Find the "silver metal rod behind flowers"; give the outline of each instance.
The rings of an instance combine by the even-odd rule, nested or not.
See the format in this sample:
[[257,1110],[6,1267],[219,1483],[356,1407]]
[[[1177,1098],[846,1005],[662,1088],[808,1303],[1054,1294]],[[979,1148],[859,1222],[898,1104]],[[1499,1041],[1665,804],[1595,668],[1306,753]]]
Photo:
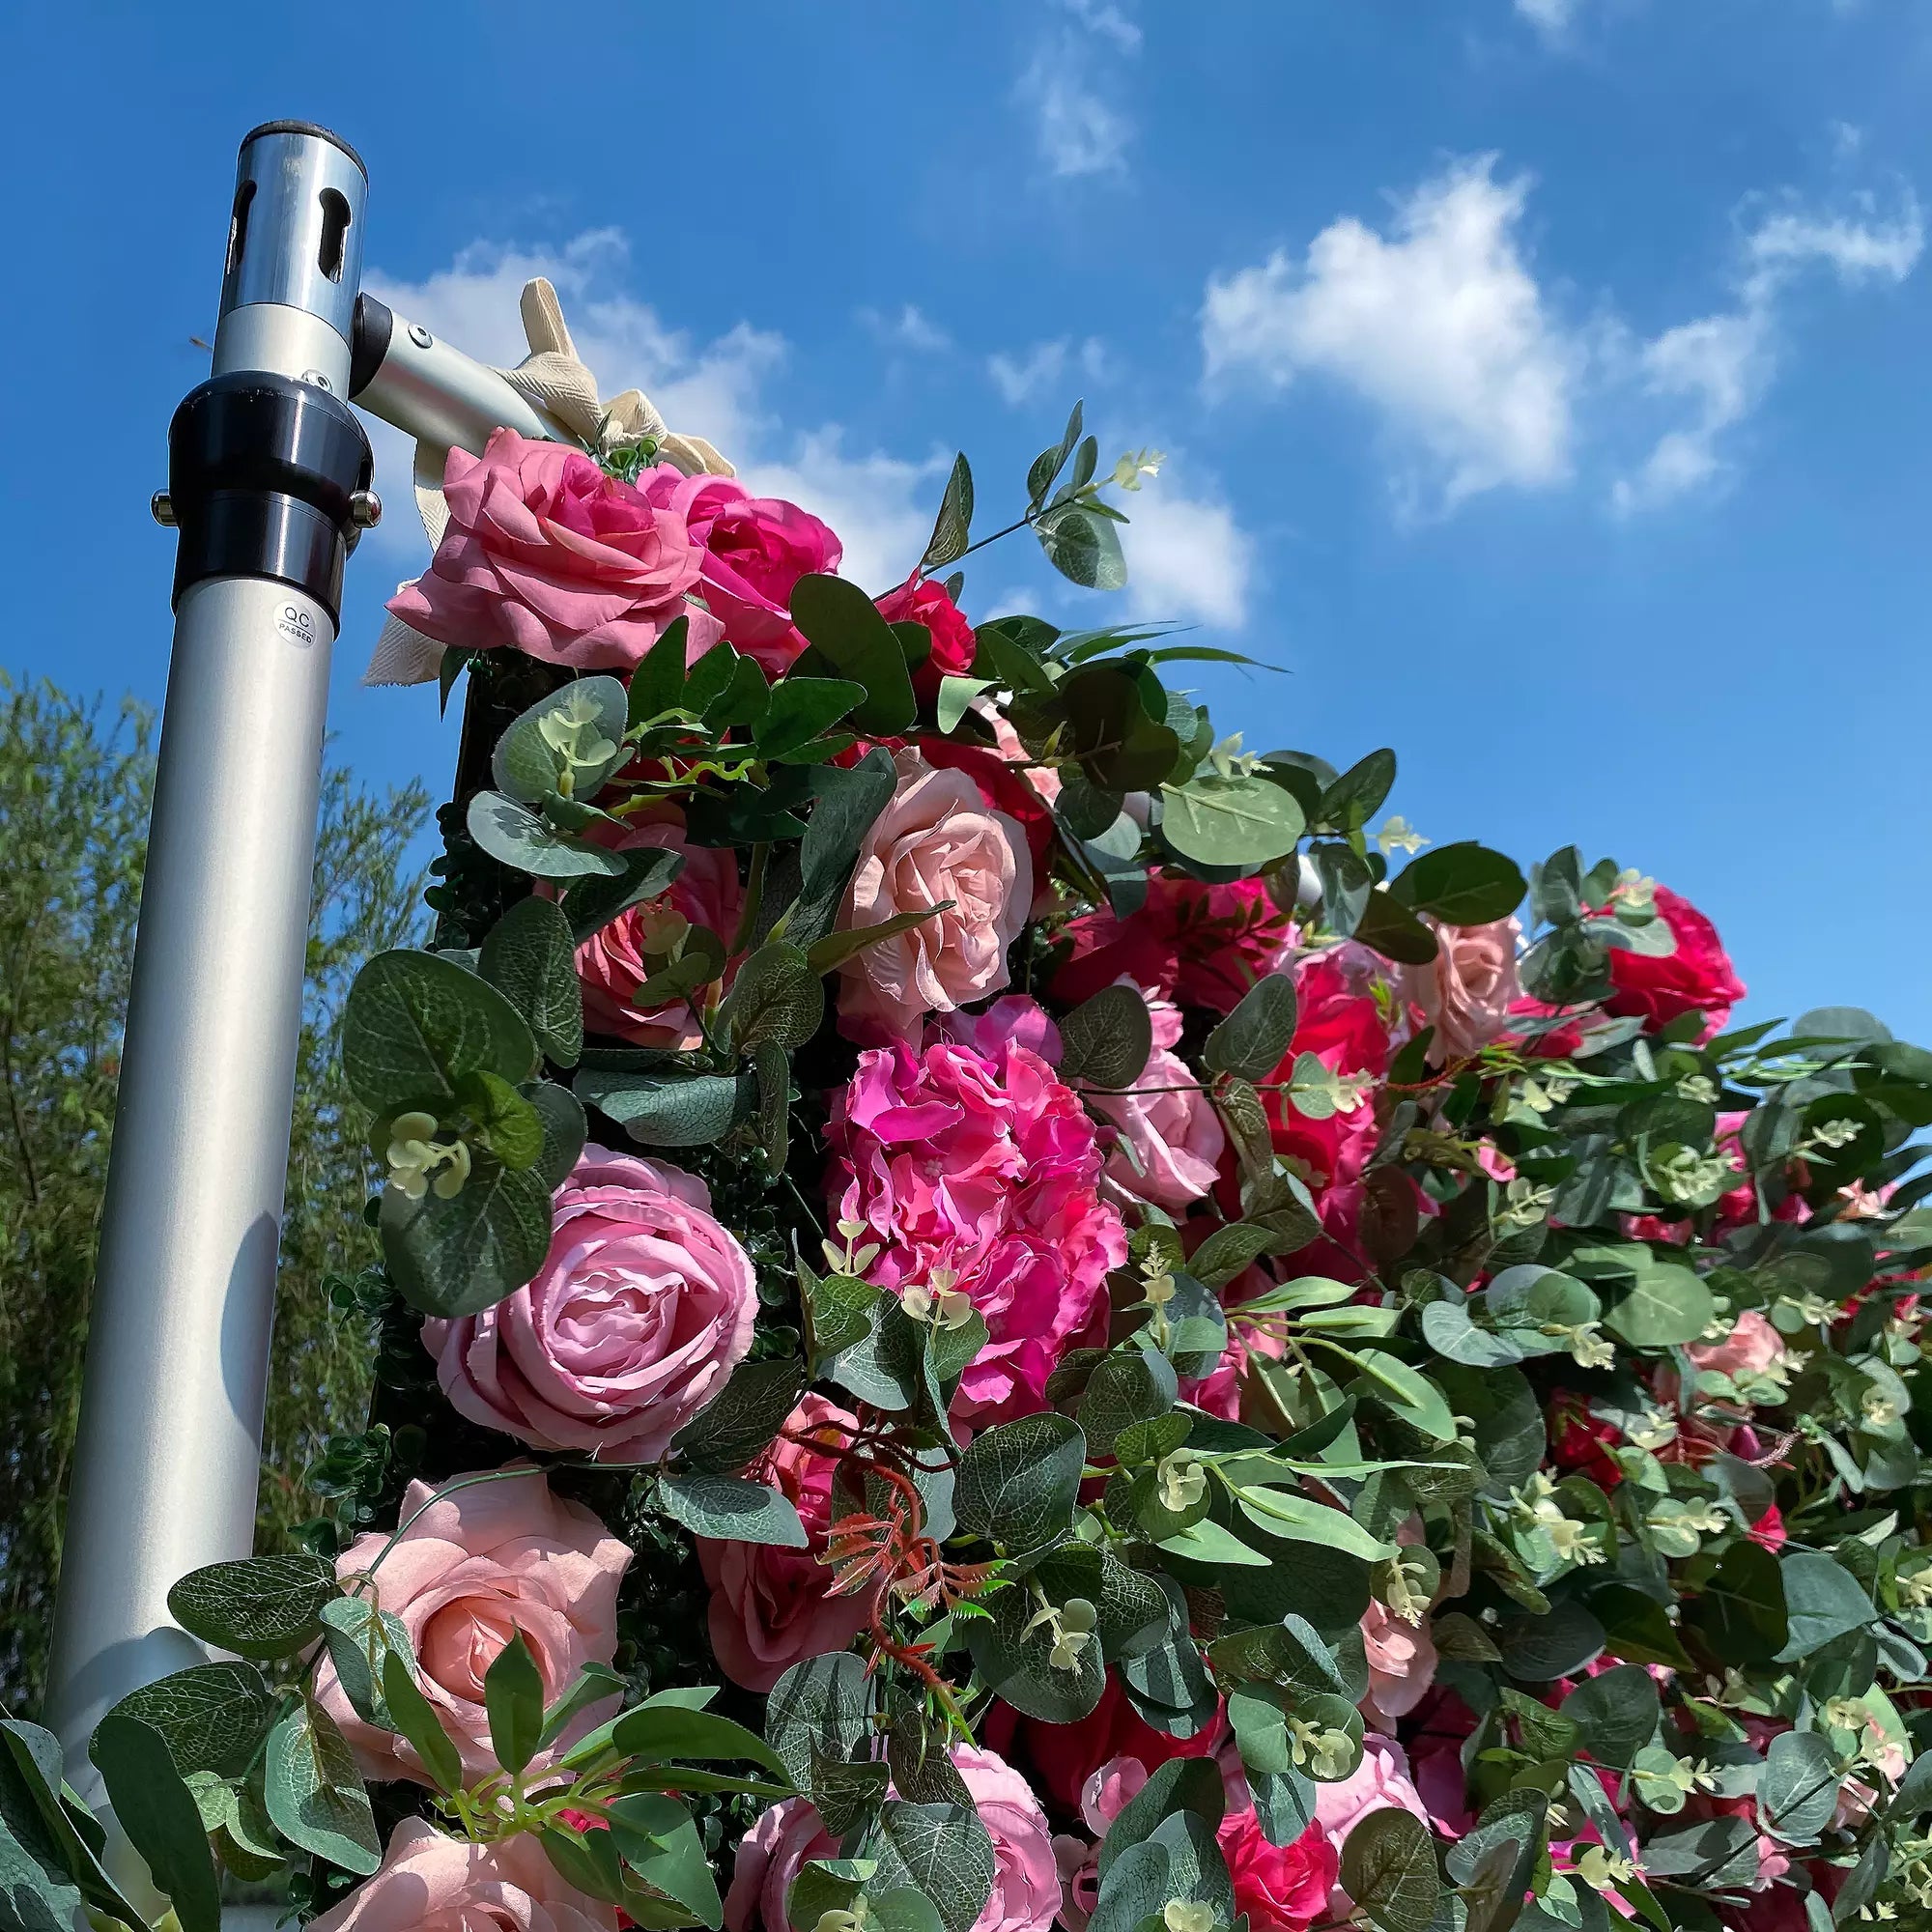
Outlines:
[[156,499],[156,517],[180,527],[175,629],[60,1583],[47,1709],[72,1778],[92,1802],[100,1792],[82,1755],[95,1722],[128,1690],[204,1657],[167,1614],[167,1590],[187,1570],[250,1553],[304,964],[325,714],[343,556],[355,526],[373,521],[365,439],[346,405],[366,185],[359,159],[325,130],[283,122],[254,131],[242,149],[212,379],[185,400],[171,434],[170,490]]

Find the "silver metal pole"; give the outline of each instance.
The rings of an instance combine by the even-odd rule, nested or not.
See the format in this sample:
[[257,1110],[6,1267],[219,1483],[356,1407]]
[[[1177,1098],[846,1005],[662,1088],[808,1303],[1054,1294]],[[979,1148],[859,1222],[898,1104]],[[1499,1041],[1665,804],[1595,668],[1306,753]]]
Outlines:
[[156,514],[180,527],[175,631],[62,1568],[47,1707],[73,1779],[91,1803],[100,1796],[81,1754],[98,1719],[131,1689],[204,1657],[167,1616],[166,1591],[188,1569],[250,1553],[303,978],[320,763],[342,562],[355,524],[373,521],[366,439],[346,405],[365,187],[361,163],[341,141],[305,124],[276,123],[253,132],[242,146],[212,380],[185,400],[171,432],[170,482]]

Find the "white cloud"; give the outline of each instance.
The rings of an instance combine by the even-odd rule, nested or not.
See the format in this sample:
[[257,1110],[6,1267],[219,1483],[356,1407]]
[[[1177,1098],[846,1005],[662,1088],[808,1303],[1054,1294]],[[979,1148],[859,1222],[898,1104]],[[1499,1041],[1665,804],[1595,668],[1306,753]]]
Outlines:
[[1133,615],[1141,620],[1191,619],[1222,629],[1236,630],[1245,624],[1254,565],[1254,540],[1240,527],[1228,504],[1211,497],[1187,497],[1173,492],[1164,475],[1122,502],[1132,520],[1121,532],[1128,566],[1128,601]]
[[1284,252],[1208,286],[1202,338],[1210,386],[1243,375],[1282,388],[1305,372],[1324,375],[1350,389],[1376,409],[1397,449],[1408,488],[1439,495],[1444,508],[1496,486],[1542,488],[1565,481],[1572,469],[1573,413],[1582,358],[1579,347],[1550,317],[1518,239],[1529,183],[1496,181],[1493,156],[1458,161],[1399,203],[1387,237],[1350,216],[1338,219],[1315,238],[1300,263]]
[[933,323],[915,304],[907,303],[895,315],[888,315],[870,307],[863,307],[857,312],[859,321],[877,340],[889,346],[925,353],[940,353],[952,348],[952,339],[946,331]]
[[1729,468],[1723,449],[1724,435],[1746,419],[1768,390],[1776,372],[1781,343],[1780,307],[1792,286],[1808,269],[1827,268],[1843,287],[1900,283],[1913,271],[1924,248],[1923,225],[1917,198],[1907,189],[1890,218],[1879,216],[1869,197],[1861,197],[1853,213],[1825,214],[1789,204],[1762,216],[1740,238],[1736,306],[1665,330],[1641,348],[1641,380],[1648,395],[1689,404],[1690,419],[1664,430],[1639,467],[1612,486],[1612,504],[1624,513],[1656,507],[1724,477]]
[[1065,10],[1092,33],[1110,41],[1124,53],[1138,53],[1142,43],[1142,30],[1119,7],[1104,0],[1062,0]]
[[1132,120],[1106,100],[1072,71],[1077,44],[1069,39],[1036,57],[1016,85],[1016,99],[1033,113],[1039,154],[1054,176],[1070,178],[1125,173],[1126,152],[1134,134]]
[[1580,7],[1580,0],[1514,0],[1517,13],[1545,34],[1553,37],[1561,36],[1573,23]]
[[[578,351],[607,397],[632,385],[644,390],[672,429],[704,437],[732,461],[749,488],[793,499],[826,520],[846,545],[843,573],[876,590],[907,573],[924,546],[936,498],[932,481],[950,459],[937,452],[916,463],[881,452],[848,453],[840,426],[797,427],[784,424],[766,403],[765,388],[789,353],[783,336],[744,323],[702,343],[625,290],[630,251],[621,232],[602,229],[552,248],[521,249],[480,242],[461,252],[451,267],[412,285],[372,271],[365,279],[370,291],[401,314],[485,362],[511,366],[526,354],[517,304],[525,281],[541,274],[554,283]],[[410,501],[410,444],[399,433],[371,421],[380,487],[397,510],[379,528],[392,548],[422,552],[419,526],[400,509]],[[910,327],[931,328],[910,306],[890,324],[903,337]]]
[[988,374],[1008,405],[1017,407],[1056,387],[1071,369],[1092,381],[1106,381],[1109,366],[1105,344],[1091,336],[1076,347],[1068,338],[1039,343],[1020,355],[994,354],[988,360]]

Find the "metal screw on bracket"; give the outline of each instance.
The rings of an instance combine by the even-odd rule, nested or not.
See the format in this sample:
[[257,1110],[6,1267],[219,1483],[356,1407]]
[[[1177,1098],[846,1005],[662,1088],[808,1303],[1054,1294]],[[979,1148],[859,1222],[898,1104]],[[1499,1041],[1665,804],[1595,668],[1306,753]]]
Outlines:
[[166,527],[175,527],[177,521],[169,492],[165,488],[155,492],[151,498],[151,512],[156,522]]
[[434,344],[431,332],[420,324],[412,324],[409,329],[410,340],[419,349],[428,349]]

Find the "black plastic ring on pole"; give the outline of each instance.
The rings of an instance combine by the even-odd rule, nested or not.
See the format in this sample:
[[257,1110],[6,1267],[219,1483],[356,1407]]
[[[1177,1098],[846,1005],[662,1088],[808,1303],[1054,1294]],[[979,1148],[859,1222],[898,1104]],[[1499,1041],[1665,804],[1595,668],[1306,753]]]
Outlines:
[[353,495],[369,487],[373,462],[366,433],[346,404],[327,390],[264,372],[238,372],[213,378],[191,392],[179,407],[170,427],[169,496],[180,537],[173,592],[175,607],[193,584],[213,577],[255,577],[287,582],[315,599],[339,623],[342,576],[353,522]]

